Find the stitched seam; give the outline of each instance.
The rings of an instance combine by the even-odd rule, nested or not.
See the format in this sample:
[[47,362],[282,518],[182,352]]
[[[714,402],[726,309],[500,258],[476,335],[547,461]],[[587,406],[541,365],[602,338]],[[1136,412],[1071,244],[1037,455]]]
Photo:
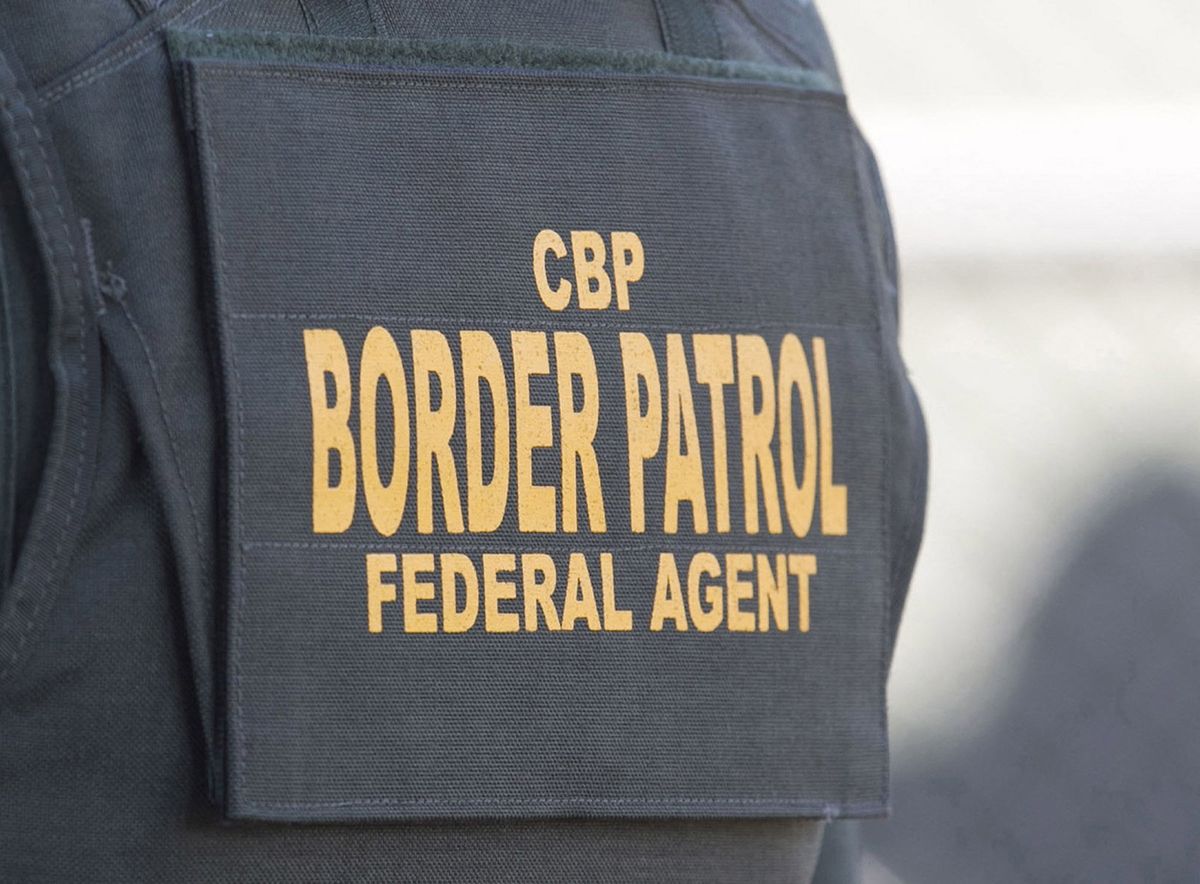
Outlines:
[[[236,570],[231,568],[231,590],[238,595],[230,609],[230,618],[233,694],[235,713],[232,774],[237,795],[244,791],[246,746],[242,710],[242,665],[241,644],[245,594],[243,586],[246,572],[245,557],[238,549]],[[221,220],[218,179],[218,162],[211,137],[206,96],[203,85],[195,78],[189,78],[195,85],[195,105],[198,118],[198,132],[203,151],[203,163],[210,184],[205,193],[211,208],[210,228],[213,232],[214,271],[213,290],[219,292],[227,274],[225,241]],[[222,311],[218,308],[219,324],[219,345],[223,367],[227,363],[234,389],[235,426],[234,430],[236,461],[233,472],[236,484],[235,494],[229,495],[232,512],[227,520],[235,532],[238,546],[242,546],[241,501],[245,468],[244,439],[244,419],[242,387],[231,331],[225,327]]]
[[[760,101],[786,104],[827,103],[840,109],[846,105],[842,94],[795,83],[758,81],[746,79],[708,80],[687,79],[695,75],[656,72],[647,74],[597,70],[567,71],[530,68],[449,68],[474,75],[471,82],[416,76],[412,70],[398,71],[384,68],[363,70],[326,70],[319,74],[312,70],[292,68],[278,69],[206,61],[202,63],[211,76],[226,76],[233,79],[249,77],[288,79],[331,85],[345,85],[350,82],[380,86],[418,83],[435,88],[470,92],[523,93],[531,91],[554,91],[559,94],[590,94],[600,92],[632,92],[650,94],[677,94],[683,91],[706,93],[750,95]],[[525,82],[511,83],[487,78],[502,70],[529,77]],[[672,78],[670,82],[647,82],[648,77]],[[592,82],[579,79],[590,74],[605,78]],[[533,78],[539,75],[551,74],[557,81]],[[569,86],[561,81],[576,78]]]
[[153,389],[158,406],[159,416],[167,434],[172,462],[177,478],[184,490],[188,505],[201,573],[205,581],[210,580],[199,523],[198,509],[191,489],[182,469],[177,438],[168,417],[156,363],[152,356],[144,333],[126,304],[118,299],[117,303],[135,334],[148,365]]
[[[472,317],[459,319],[402,313],[387,314],[339,313],[253,313],[226,312],[226,318],[236,321],[350,321],[375,322],[395,320],[405,323],[406,327],[419,328],[421,324],[441,326],[462,325],[464,330],[480,327],[492,327],[512,330],[512,321],[501,318]],[[728,323],[689,324],[685,327],[675,324],[647,321],[636,324],[586,317],[587,327],[622,330],[676,332],[681,330],[686,333],[716,331],[734,335],[740,330],[775,330],[789,332],[799,329],[816,329],[850,332],[875,330],[874,324],[843,324],[807,322],[792,324],[780,321],[741,322],[733,331]],[[530,321],[525,328],[536,329],[563,330],[563,325],[551,321]]]
[[16,356],[12,341],[14,332],[7,287],[5,256],[6,252],[4,239],[0,237],[0,343],[4,356],[0,371],[1,390],[4,426],[0,430],[6,438],[0,449],[7,461],[3,464],[5,497],[0,503],[0,555],[0,588],[6,588],[12,573],[11,569],[15,563],[16,545],[15,516],[17,477],[17,442],[18,438],[16,394]]
[[[398,546],[414,547],[427,538],[432,546],[440,535],[430,534],[398,537],[391,541],[384,540],[371,542],[347,541],[282,541],[262,540],[242,541],[239,545],[244,549],[364,550],[394,549]],[[671,550],[663,550],[663,543],[641,543],[607,544],[603,547],[605,552],[660,552],[695,549],[700,550],[715,549],[722,552],[739,551],[755,546],[754,539],[743,541],[736,535],[697,535],[694,539],[668,535],[663,538],[664,543],[670,543]],[[497,546],[511,542],[511,536],[497,534],[488,539],[472,540],[464,535],[458,535],[463,541],[460,546],[475,546],[482,550],[488,546]],[[800,538],[784,534],[759,536],[758,547],[766,547],[771,540],[776,545],[786,543],[793,547]],[[849,558],[857,555],[862,551],[848,548],[822,552],[822,557],[837,558]],[[563,533],[567,536],[547,535],[548,543],[561,542],[579,536]],[[772,549],[764,552],[772,553],[778,550]]]
[[[57,574],[65,539],[74,518],[80,490],[89,429],[89,410],[85,405],[82,414],[73,484],[64,519],[57,536],[49,567],[48,582],[41,590],[9,659],[0,670],[0,681],[8,675],[18,661],[32,633],[34,625],[49,597],[55,594],[50,590]],[[35,187],[19,127],[10,107],[11,101],[5,96],[0,98],[0,109],[12,130],[15,153],[15,164],[26,183],[28,206],[41,239],[45,242],[48,254],[47,266],[64,311],[77,310],[77,318],[81,331],[83,326],[82,304],[68,304],[65,299],[54,247],[34,192]],[[82,297],[83,280],[61,197],[54,180],[42,133],[28,105],[22,100],[20,104],[29,122],[41,159],[42,169],[58,215],[73,277]],[[81,391],[85,392],[90,388],[84,340],[81,332],[78,348]],[[26,580],[14,589],[13,610],[18,611],[21,600],[31,591],[31,582]],[[67,449],[66,426],[60,424],[56,432],[59,450],[52,457],[61,458]],[[29,549],[35,549],[47,529],[44,518],[38,518],[36,538],[29,538]],[[71,395],[68,390],[63,412],[69,412]],[[63,340],[60,327],[55,329],[59,345]],[[11,75],[4,60],[0,57],[6,74]]]
[[[891,604],[893,588],[891,584],[891,524],[888,491],[893,423],[887,394],[891,380],[884,352],[883,281],[878,274],[877,261],[868,260],[868,277],[875,304],[877,328],[876,341],[881,401],[884,417],[881,441],[880,485],[879,492],[881,548],[880,578],[886,579],[881,600],[879,670],[880,700],[880,733],[887,744],[887,713],[886,688],[891,642]],[[865,195],[862,188],[856,143],[851,118],[846,114],[844,121],[847,155],[852,158],[851,177],[855,195],[855,216],[861,243],[866,247],[870,242],[866,218]],[[889,752],[885,751],[882,755],[880,794],[886,807],[890,800],[890,763]]]
[[468,808],[501,805],[515,807],[564,806],[625,806],[639,808],[665,808],[673,806],[757,806],[768,805],[791,809],[819,810],[822,816],[831,817],[840,813],[868,813],[882,811],[886,805],[880,802],[825,802],[783,797],[749,797],[741,798],[686,796],[660,799],[626,798],[596,798],[562,799],[550,797],[540,798],[512,799],[503,797],[450,800],[417,798],[407,799],[380,798],[376,799],[331,799],[326,801],[294,802],[246,801],[243,806],[249,809],[258,808],[291,809],[295,810],[362,806],[369,807],[451,807]]
[[183,19],[184,15],[193,10],[195,6],[203,4],[207,0],[191,0],[164,16],[146,33],[118,51],[106,56],[68,79],[49,88],[39,96],[42,103],[49,105],[56,102],[70,93],[121,69],[154,49],[157,41],[161,35],[161,29],[176,22],[186,25],[200,20],[227,4],[230,0],[218,0],[206,9],[202,9],[191,18]]
[[[245,588],[247,569],[244,549],[238,553],[237,580],[236,619],[233,625],[235,706],[237,723],[234,772],[238,795],[244,794],[245,789],[247,747],[243,711],[242,666],[242,625],[245,615]],[[245,483],[245,442],[243,396],[241,380],[231,333],[226,333],[229,363],[233,378],[236,398],[236,464],[237,487],[234,497],[237,540],[242,546],[243,527],[241,517],[242,504],[241,499]]]
[[819,90],[841,94],[842,90],[825,71],[797,66],[642,50],[564,49],[546,45],[497,40],[479,41],[350,39],[309,35],[275,35],[233,30],[203,33],[169,28],[166,39],[174,56],[207,62],[238,62],[245,64],[312,64],[383,68],[446,67],[573,72],[602,72],[632,74],[667,74],[732,80],[814,85]]

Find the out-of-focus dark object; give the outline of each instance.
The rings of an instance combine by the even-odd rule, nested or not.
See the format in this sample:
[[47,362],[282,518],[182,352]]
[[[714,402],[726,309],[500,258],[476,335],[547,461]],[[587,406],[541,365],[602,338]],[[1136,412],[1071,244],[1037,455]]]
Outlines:
[[1111,507],[1082,535],[1029,628],[1025,654],[1011,663],[1022,670],[1010,699],[995,713],[991,729],[951,754],[930,756],[923,766],[896,770],[893,819],[866,825],[868,849],[902,880],[917,882],[1006,881],[1194,881],[1200,872],[1200,689],[1200,483],[1190,476],[1137,473],[1113,490]]

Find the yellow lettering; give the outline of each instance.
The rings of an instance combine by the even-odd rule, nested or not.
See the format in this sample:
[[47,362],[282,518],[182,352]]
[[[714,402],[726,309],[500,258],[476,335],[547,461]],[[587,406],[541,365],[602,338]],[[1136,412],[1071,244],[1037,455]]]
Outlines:
[[[756,335],[738,335],[737,340],[737,364],[742,444],[743,484],[746,532],[755,535],[759,530],[759,515],[758,492],[760,475],[769,533],[779,534],[782,528],[775,469],[770,447],[774,434],[776,407],[774,381],[769,350],[763,338]],[[754,409],[754,388],[756,380],[761,392],[761,410]]]
[[[605,533],[606,525],[599,469],[594,444],[599,418],[599,397],[596,364],[590,344],[583,334],[575,332],[555,332],[554,339],[560,421],[561,475],[562,497],[562,531],[576,532],[578,520],[576,461],[582,473],[590,530],[594,533]],[[582,404],[577,412],[574,407],[573,377],[579,377],[582,387]]]
[[759,554],[756,557],[758,584],[759,610],[758,615],[758,629],[764,633],[770,629],[771,616],[774,615],[776,629],[783,631],[788,630],[788,582],[787,559],[783,554],[776,555],[775,569],[773,574],[769,555]]
[[788,565],[789,573],[797,578],[798,606],[798,617],[799,631],[807,633],[809,629],[809,597],[810,593],[809,578],[817,573],[817,561],[815,555],[807,554],[802,555],[793,554],[788,556]]
[[[454,366],[448,342],[442,332],[427,330],[412,330],[411,337],[413,354],[417,448],[417,504],[418,532],[424,534],[433,533],[433,472],[435,459],[440,480],[443,513],[448,533],[461,533],[464,529],[456,467],[450,443],[456,418],[457,400]],[[432,409],[431,375],[437,375],[440,392],[439,408]]]
[[571,553],[569,557],[567,583],[562,615],[562,628],[567,631],[572,631],[576,622],[581,619],[585,620],[590,631],[599,631],[601,627],[600,615],[596,602],[594,589],[583,553]]
[[514,331],[511,336],[513,352],[516,425],[516,450],[518,525],[520,531],[552,533],[556,530],[556,491],[554,487],[536,485],[533,481],[533,451],[538,448],[550,448],[553,441],[551,407],[532,404],[529,379],[534,375],[549,375],[549,367],[546,336],[543,332]]
[[484,554],[482,558],[483,572],[485,619],[485,631],[491,633],[511,633],[520,631],[520,617],[516,612],[501,611],[498,604],[502,601],[516,600],[517,588],[515,582],[500,579],[500,574],[514,572],[516,565],[515,555],[509,554]]
[[438,629],[436,613],[418,611],[417,602],[433,600],[436,588],[432,582],[419,580],[418,577],[423,573],[433,572],[434,566],[434,555],[426,553],[411,553],[402,555],[404,596],[404,632],[425,634],[436,633]]
[[382,604],[396,602],[396,588],[394,584],[382,581],[382,574],[386,572],[395,572],[398,568],[395,554],[371,553],[366,555],[368,629],[370,633],[379,633],[383,631],[382,612]]
[[[575,276],[580,308],[602,310],[609,306],[612,296],[611,281],[604,267],[606,256],[604,241],[601,235],[594,231],[571,231],[571,249],[575,270]],[[591,288],[594,281],[595,289]]]
[[569,305],[571,294],[571,284],[565,279],[560,279],[557,288],[551,288],[548,281],[546,269],[546,254],[552,252],[559,260],[567,255],[566,245],[559,234],[549,229],[543,229],[534,238],[532,268],[539,296],[547,308],[553,311],[562,311]]
[[734,382],[734,368],[732,352],[732,341],[730,335],[699,334],[692,337],[697,380],[709,388],[713,436],[713,459],[716,529],[720,534],[731,531],[724,387]]
[[692,397],[690,380],[681,335],[670,333],[667,337],[667,436],[663,525],[664,534],[677,533],[679,504],[684,499],[691,505],[694,532],[701,534],[708,532],[708,519],[698,432]]
[[740,609],[741,602],[752,597],[754,585],[741,577],[753,569],[753,557],[749,554],[730,554],[726,555],[725,559],[728,602],[728,630],[733,631],[751,632],[755,630],[755,617],[753,613]]
[[[312,484],[312,520],[314,534],[334,534],[346,531],[353,521],[356,493],[356,459],[353,439],[348,425],[352,396],[349,363],[343,340],[337,331],[328,329],[305,329],[303,334],[311,403],[313,467]],[[338,454],[339,476],[336,486],[330,486],[330,452]],[[335,392],[334,403],[328,405],[325,375],[333,376]]]
[[660,553],[654,600],[651,615],[650,630],[657,632],[662,630],[666,619],[674,621],[676,631],[686,631],[688,626],[682,590],[674,555],[670,553]]
[[[462,633],[471,629],[477,621],[479,605],[479,582],[475,567],[468,556],[456,553],[445,553],[440,555],[442,598],[442,627],[446,633]],[[457,606],[457,577],[462,577],[464,589],[463,606],[460,610]]]
[[538,553],[522,554],[522,589],[524,598],[525,630],[529,632],[538,631],[539,609],[544,617],[548,631],[558,631],[560,627],[559,616],[552,597],[556,584],[556,567],[551,556]]
[[[806,536],[811,528],[816,490],[817,456],[817,432],[813,383],[805,353],[799,339],[793,334],[787,334],[781,343],[778,393],[781,473],[784,502],[790,526],[795,536],[801,538]],[[796,479],[794,429],[792,406],[792,390],[794,386],[800,398],[804,451],[803,479],[798,485]]]
[[644,268],[644,250],[640,239],[635,232],[613,231],[611,237],[613,264],[613,277],[618,310],[630,310],[628,286],[642,279]]
[[[363,488],[369,515],[378,533],[385,537],[393,535],[401,524],[408,487],[410,447],[409,408],[406,376],[399,352],[391,333],[376,325],[366,335],[360,361],[360,426]],[[376,406],[378,382],[381,378],[386,380],[392,399],[393,450],[391,483],[385,485],[380,477],[377,454],[377,423]]]
[[604,606],[604,630],[609,631],[632,631],[632,611],[617,608],[615,594],[613,557],[611,553],[602,553],[600,557],[603,606]]
[[[656,455],[661,441],[662,427],[662,396],[658,370],[651,344],[643,333],[622,332],[619,337],[621,346],[626,400],[630,513],[631,532],[645,533],[644,462]],[[647,391],[644,413],[639,381],[645,383]]]
[[[503,520],[508,496],[510,471],[509,402],[504,369],[496,342],[489,333],[481,331],[464,331],[460,334],[463,373],[468,515],[469,531],[481,533],[495,531]],[[491,443],[493,463],[491,481],[485,482],[483,476],[483,446],[482,433],[481,382],[486,382],[489,391],[494,425]]]
[[823,534],[839,536],[846,535],[848,528],[847,495],[846,485],[833,484],[834,465],[832,408],[825,343],[822,337],[813,337],[812,344],[816,376],[820,440],[821,528]]
[[[694,556],[689,567],[688,580],[688,604],[695,627],[702,632],[711,632],[720,625],[724,617],[722,592],[719,584],[710,584],[702,588],[701,580],[706,577],[712,579],[720,577],[721,573],[720,563],[715,556],[707,552],[701,552]],[[706,610],[701,599],[701,588],[709,605]]]

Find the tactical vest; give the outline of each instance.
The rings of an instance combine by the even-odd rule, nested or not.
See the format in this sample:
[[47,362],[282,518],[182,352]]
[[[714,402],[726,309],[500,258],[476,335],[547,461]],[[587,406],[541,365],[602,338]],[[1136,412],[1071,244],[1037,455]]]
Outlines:
[[896,624],[922,532],[925,431],[898,352],[896,255],[873,156],[852,121],[822,27],[811,5],[793,0],[648,0],[500,2],[493,0],[13,0],[0,9],[0,245],[4,309],[0,643],[0,877],[4,880],[808,880],[825,820],[883,815],[888,803],[885,685]]

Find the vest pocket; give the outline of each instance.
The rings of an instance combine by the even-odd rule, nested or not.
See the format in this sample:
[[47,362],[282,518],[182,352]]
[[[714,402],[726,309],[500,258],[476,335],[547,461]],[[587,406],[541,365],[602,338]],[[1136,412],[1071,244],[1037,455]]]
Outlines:
[[867,816],[885,810],[887,768],[884,700],[889,586],[887,391],[896,385],[894,343],[881,332],[879,283],[866,238],[845,101],[819,73],[661,55],[570,52],[519,47],[176,33],[173,37],[201,195],[225,405],[227,645],[223,654],[226,810],[234,818],[285,820],[399,819],[458,816]]
[[[53,378],[53,408],[46,407],[50,391],[40,390],[31,398],[40,401],[25,422],[49,427],[42,440],[24,439],[22,447],[44,441],[45,451],[36,485],[36,500],[20,500],[24,532],[0,599],[0,684],[17,675],[35,646],[60,588],[77,541],[93,470],[98,382],[98,352],[91,299],[94,295],[83,272],[81,235],[54,144],[30,84],[12,60],[5,40],[0,39],[0,150],[6,173],[12,175],[12,188],[4,189],[14,216],[25,218],[9,232],[29,223],[28,236],[21,236],[21,281],[35,289],[45,315],[32,326],[45,325],[44,339],[31,333],[29,325],[19,331],[26,344],[36,340],[34,357]],[[23,392],[29,393],[33,380],[22,377]]]

